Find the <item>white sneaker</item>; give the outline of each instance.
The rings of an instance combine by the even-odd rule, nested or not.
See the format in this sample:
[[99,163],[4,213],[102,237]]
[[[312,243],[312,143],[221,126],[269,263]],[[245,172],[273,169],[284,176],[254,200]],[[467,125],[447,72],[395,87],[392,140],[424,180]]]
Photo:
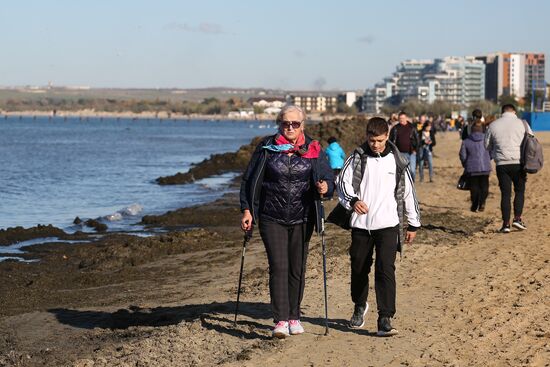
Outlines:
[[304,329],[299,320],[289,320],[289,326],[290,334],[292,335],[296,335],[304,333]]
[[289,325],[287,321],[279,321],[275,326],[272,333],[272,336],[279,339],[283,339],[288,336],[290,336]]
[[522,230],[526,230],[527,228],[524,222],[520,219],[514,219],[512,225],[513,226],[518,229]]

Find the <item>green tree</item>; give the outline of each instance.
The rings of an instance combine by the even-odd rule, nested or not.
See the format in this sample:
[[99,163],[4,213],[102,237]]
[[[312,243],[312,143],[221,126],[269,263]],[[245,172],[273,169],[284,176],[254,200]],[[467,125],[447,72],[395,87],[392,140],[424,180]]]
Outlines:
[[259,106],[254,106],[254,108],[253,106],[254,114],[263,114],[265,109],[263,107]]
[[518,104],[516,97],[513,95],[500,95],[498,99],[500,105],[511,104],[515,106],[519,105]]
[[483,116],[492,115],[498,114],[499,110],[499,106],[491,101],[487,100],[481,100],[470,103],[468,107],[468,113],[470,117],[474,109],[480,109],[482,112]]

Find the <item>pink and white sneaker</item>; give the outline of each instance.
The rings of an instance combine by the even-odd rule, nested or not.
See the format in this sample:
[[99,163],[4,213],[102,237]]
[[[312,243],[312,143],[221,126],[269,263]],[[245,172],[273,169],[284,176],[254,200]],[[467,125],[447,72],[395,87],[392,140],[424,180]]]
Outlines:
[[289,326],[290,334],[293,335],[298,335],[304,333],[304,329],[299,320],[290,320],[289,322]]
[[286,321],[279,321],[275,326],[272,333],[272,336],[279,339],[283,339],[288,336],[290,336],[289,327],[289,323]]

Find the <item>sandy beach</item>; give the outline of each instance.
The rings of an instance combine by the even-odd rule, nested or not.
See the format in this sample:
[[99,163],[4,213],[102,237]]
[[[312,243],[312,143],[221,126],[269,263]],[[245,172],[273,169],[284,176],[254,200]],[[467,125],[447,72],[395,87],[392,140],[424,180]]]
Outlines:
[[[349,233],[329,224],[326,230],[330,334],[324,337],[323,275],[320,237],[314,235],[311,242],[302,319],[307,333],[282,340],[272,340],[266,255],[260,237],[256,232],[247,250],[238,325],[233,322],[242,240],[239,224],[240,217],[236,195],[228,195],[212,204],[177,210],[158,217],[147,217],[146,224],[168,228],[171,232],[145,239],[126,235],[110,235],[100,242],[80,245],[52,244],[33,246],[27,256],[41,259],[37,263],[0,262],[0,366],[267,366],[548,366],[550,359],[550,309],[549,305],[550,259],[550,170],[547,166],[538,174],[528,176],[524,218],[529,230],[507,234],[496,233],[500,226],[499,191],[494,170],[490,178],[490,192],[485,213],[469,212],[469,193],[454,188],[462,170],[458,157],[460,141],[457,133],[439,133],[434,159],[435,182],[417,184],[423,225],[414,244],[406,247],[403,257],[397,261],[397,313],[393,323],[400,333],[392,338],[376,338],[376,304],[373,288],[370,293],[370,307],[363,330],[351,330],[346,327],[354,307],[350,298]],[[346,127],[345,121],[309,130],[312,135],[324,139],[334,134],[341,137],[347,152],[363,137],[363,126]],[[545,157],[550,157],[550,132],[536,134],[544,146]],[[328,209],[335,205],[335,200],[325,203]]]

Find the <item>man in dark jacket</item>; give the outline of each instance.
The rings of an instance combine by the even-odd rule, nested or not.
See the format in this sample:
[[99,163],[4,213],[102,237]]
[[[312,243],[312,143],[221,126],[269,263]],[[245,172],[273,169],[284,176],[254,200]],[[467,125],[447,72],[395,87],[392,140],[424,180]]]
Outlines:
[[403,111],[401,111],[398,116],[399,122],[390,132],[390,141],[394,143],[402,154],[407,158],[410,163],[410,171],[413,181],[415,180],[416,164],[416,155],[419,145],[419,140],[417,130],[408,120],[407,114]]

